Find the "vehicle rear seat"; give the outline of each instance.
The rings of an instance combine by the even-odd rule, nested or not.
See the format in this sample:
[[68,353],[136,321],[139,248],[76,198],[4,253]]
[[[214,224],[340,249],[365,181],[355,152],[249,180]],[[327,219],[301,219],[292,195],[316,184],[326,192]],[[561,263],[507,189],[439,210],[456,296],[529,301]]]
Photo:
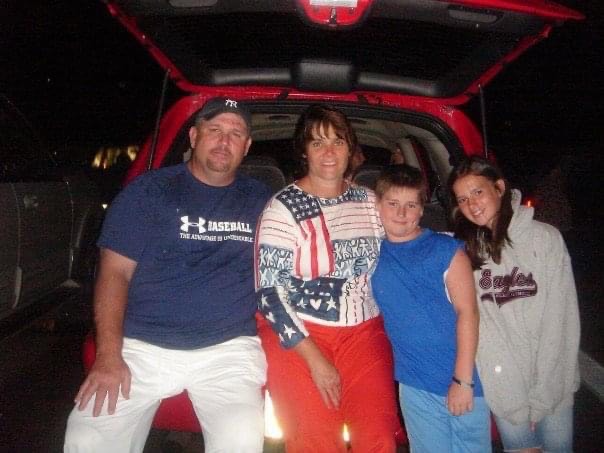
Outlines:
[[375,190],[377,179],[384,167],[384,166],[376,164],[370,164],[366,165],[361,165],[353,176],[353,182],[358,185],[368,188],[372,190]]
[[278,166],[276,161],[270,157],[266,156],[258,155],[249,156],[248,154],[245,158],[239,168],[240,172],[261,181],[270,187],[273,193],[275,193],[286,186],[286,180],[284,174]]

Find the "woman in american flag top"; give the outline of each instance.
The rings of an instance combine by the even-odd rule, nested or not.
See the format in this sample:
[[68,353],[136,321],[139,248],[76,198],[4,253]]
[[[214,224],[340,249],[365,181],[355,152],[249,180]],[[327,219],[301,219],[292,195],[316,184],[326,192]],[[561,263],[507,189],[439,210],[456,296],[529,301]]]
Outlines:
[[345,115],[333,107],[313,105],[303,113],[297,125],[294,137],[294,148],[304,164],[305,176],[283,189],[270,200],[262,215],[257,232],[257,291],[259,308],[264,318],[259,320],[259,332],[268,359],[268,385],[284,435],[287,452],[345,452],[346,446],[342,437],[342,426],[347,423],[353,451],[395,452],[395,432],[399,426],[394,389],[390,344],[384,332],[382,320],[369,286],[370,274],[377,259],[383,230],[374,206],[374,195],[371,190],[348,184],[345,179],[351,153],[357,146],[357,137]]

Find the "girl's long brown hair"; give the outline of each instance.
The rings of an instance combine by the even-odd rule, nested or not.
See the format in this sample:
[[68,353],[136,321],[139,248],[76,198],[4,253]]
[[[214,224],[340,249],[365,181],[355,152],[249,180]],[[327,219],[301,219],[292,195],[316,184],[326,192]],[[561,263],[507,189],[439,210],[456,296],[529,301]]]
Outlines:
[[[513,213],[511,201],[511,190],[501,171],[493,162],[481,157],[474,156],[463,159],[451,172],[448,182],[448,189],[451,202],[451,223],[456,236],[466,243],[466,251],[472,263],[473,269],[479,269],[490,257],[495,263],[500,264],[502,250],[505,245],[512,244],[507,232]],[[502,197],[500,210],[494,221],[492,231],[486,227],[476,225],[465,217],[459,208],[455,194],[453,190],[453,186],[457,180],[468,175],[481,176],[486,178],[494,184],[497,180],[503,180],[505,184],[504,192]]]

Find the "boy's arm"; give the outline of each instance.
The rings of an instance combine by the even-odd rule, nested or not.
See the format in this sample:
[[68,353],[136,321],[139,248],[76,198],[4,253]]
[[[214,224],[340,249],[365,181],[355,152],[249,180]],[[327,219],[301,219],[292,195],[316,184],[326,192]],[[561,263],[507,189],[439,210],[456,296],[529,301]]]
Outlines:
[[473,409],[473,373],[478,340],[478,331],[479,317],[476,300],[473,275],[470,260],[462,250],[458,250],[452,260],[446,278],[446,286],[455,311],[457,316],[456,329],[456,335],[457,351],[453,378],[457,379],[450,385],[447,400],[447,405],[450,412],[454,415],[460,415]]

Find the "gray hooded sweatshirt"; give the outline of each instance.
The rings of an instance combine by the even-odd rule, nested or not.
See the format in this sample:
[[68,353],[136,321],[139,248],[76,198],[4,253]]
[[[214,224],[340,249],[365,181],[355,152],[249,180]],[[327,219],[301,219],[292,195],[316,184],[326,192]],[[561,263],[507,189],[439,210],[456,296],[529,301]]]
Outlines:
[[486,399],[493,413],[511,423],[538,422],[557,408],[573,404],[574,394],[580,384],[578,362],[580,327],[576,289],[569,255],[562,237],[557,229],[549,225],[533,220],[533,209],[520,205],[520,193],[513,190],[512,203],[514,212],[508,231],[512,244],[504,246],[500,265],[489,260],[479,269],[474,272],[480,316],[479,342],[476,360]]

